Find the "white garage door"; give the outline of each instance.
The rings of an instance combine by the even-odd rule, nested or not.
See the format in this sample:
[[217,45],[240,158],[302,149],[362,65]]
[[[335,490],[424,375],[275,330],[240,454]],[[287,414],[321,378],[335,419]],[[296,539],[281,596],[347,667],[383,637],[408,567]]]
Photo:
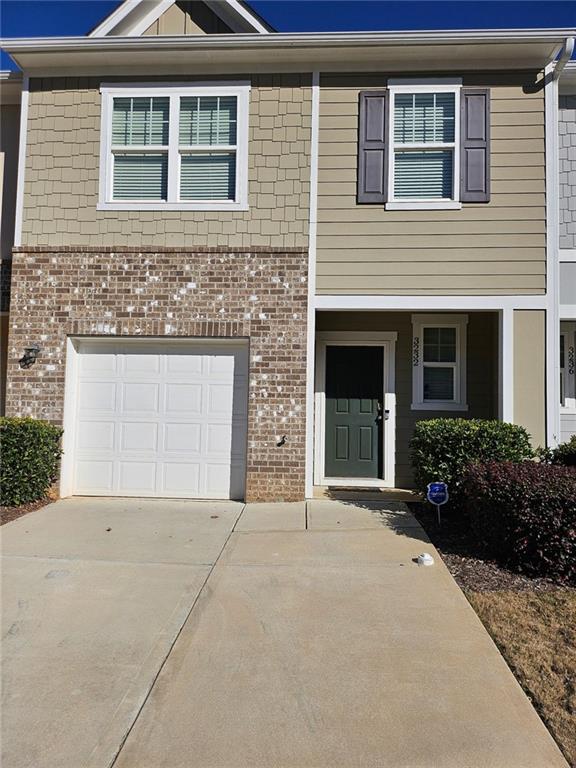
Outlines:
[[73,476],[73,492],[77,494],[196,498],[242,498],[244,493],[247,411],[247,346],[229,342],[194,343],[180,342],[155,344],[137,341],[111,343],[83,341],[78,348]]

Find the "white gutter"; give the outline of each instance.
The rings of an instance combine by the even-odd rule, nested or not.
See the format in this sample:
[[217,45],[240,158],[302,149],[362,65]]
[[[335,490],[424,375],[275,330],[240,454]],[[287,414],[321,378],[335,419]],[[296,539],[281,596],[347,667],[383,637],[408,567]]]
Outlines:
[[557,80],[573,55],[575,44],[575,37],[567,37],[563,49],[557,62],[553,74],[553,79]]
[[67,52],[93,50],[170,49],[198,49],[223,50],[227,49],[306,48],[365,46],[411,46],[420,44],[435,45],[449,45],[502,43],[507,44],[536,43],[562,43],[576,36],[576,29],[531,29],[527,30],[483,30],[364,32],[297,33],[247,34],[232,34],[208,36],[124,37],[115,36],[102,38],[92,37],[8,38],[0,40],[0,46],[9,53],[38,52]]

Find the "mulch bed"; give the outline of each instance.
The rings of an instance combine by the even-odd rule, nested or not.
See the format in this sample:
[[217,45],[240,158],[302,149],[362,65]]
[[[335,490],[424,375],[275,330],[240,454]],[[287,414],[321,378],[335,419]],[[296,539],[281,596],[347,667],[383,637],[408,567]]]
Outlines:
[[438,526],[435,509],[426,503],[417,502],[407,505],[423,527],[461,589],[482,592],[507,590],[512,591],[546,591],[561,588],[569,588],[564,585],[547,578],[527,575],[512,571],[492,560],[486,558],[481,548],[470,536],[469,532],[459,516],[444,514],[441,526]]
[[53,502],[53,499],[47,497],[42,499],[22,505],[9,507],[5,506],[0,506],[0,525],[2,525],[11,522],[24,515],[41,508]]

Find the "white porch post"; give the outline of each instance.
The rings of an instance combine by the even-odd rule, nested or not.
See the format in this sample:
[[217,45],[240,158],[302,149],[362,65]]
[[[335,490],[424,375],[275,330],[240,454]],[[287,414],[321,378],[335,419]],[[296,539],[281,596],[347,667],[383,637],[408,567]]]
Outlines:
[[503,309],[498,312],[499,324],[499,342],[498,346],[499,352],[499,403],[498,416],[501,421],[514,422],[514,309]]

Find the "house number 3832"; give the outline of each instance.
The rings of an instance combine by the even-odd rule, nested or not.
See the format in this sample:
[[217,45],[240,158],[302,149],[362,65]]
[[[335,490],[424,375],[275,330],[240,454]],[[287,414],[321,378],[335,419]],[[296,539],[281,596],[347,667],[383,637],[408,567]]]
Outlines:
[[419,356],[420,340],[417,336],[413,338],[413,366],[416,367],[419,365]]
[[576,368],[575,351],[575,346],[570,346],[568,349],[568,373],[573,376]]

